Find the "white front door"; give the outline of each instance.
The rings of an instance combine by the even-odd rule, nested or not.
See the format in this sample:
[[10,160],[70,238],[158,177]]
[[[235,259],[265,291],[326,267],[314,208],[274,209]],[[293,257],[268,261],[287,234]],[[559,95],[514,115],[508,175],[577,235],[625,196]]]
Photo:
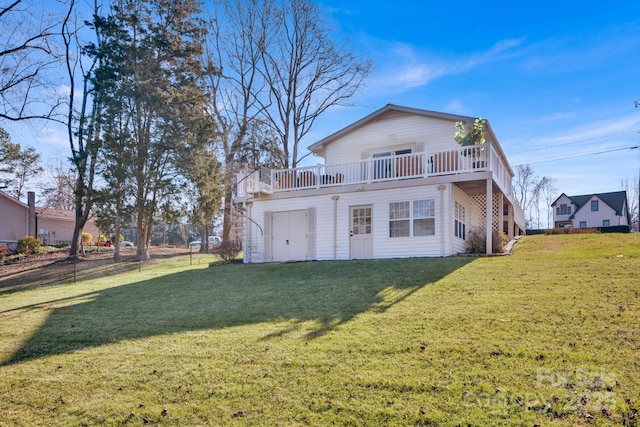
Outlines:
[[372,205],[366,205],[364,206],[355,206],[350,208],[350,255],[351,259],[368,259],[373,258],[372,218]]

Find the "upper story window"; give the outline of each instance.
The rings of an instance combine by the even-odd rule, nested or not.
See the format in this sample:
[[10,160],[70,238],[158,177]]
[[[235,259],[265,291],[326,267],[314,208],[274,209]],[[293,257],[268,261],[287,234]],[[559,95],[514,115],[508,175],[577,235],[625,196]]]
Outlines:
[[407,148],[405,149],[400,149],[383,152],[375,153],[370,156],[374,159],[373,168],[373,179],[381,179],[390,178],[397,175],[395,169],[400,165],[393,161],[392,156],[398,156],[412,153],[412,148]]
[[598,200],[592,200],[591,203],[591,211],[593,211],[594,212],[599,210],[599,204]]
[[566,204],[561,204],[561,205],[556,207],[556,215],[567,215],[571,214],[571,206]]

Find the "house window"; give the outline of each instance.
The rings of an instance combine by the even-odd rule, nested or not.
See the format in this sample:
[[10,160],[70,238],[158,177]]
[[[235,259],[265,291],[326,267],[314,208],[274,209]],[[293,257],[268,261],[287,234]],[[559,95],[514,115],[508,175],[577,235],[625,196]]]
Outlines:
[[429,199],[427,200],[419,200],[413,202],[413,236],[424,236],[435,235],[435,199]]
[[424,236],[435,235],[435,199],[421,200],[389,203],[389,237],[399,237]]
[[599,210],[598,201],[599,200],[592,200],[591,203],[591,211],[593,211],[594,212]]
[[586,221],[580,221],[579,226],[581,228],[586,228]]
[[610,220],[606,219],[604,220],[603,221],[603,226],[610,226]]
[[410,203],[412,202],[407,201],[405,202],[395,202],[389,204],[389,237],[406,237],[410,236]]
[[402,149],[372,154],[373,162],[373,179],[377,180],[389,178],[394,177],[396,165],[391,156],[397,156],[405,154],[409,154],[413,151],[409,148],[406,149]]
[[454,208],[454,233],[456,238],[466,239],[466,210],[463,205],[456,201]]
[[556,215],[567,215],[571,214],[571,206],[566,204],[563,204],[557,207],[556,208]]

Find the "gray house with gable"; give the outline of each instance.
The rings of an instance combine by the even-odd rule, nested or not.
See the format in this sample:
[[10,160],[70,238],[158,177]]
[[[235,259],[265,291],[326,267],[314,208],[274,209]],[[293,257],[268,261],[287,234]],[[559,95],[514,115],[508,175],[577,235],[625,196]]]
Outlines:
[[572,196],[568,196],[564,193],[553,202],[551,206],[553,210],[554,222],[554,228],[560,228],[569,227],[582,228],[616,226],[630,226],[630,218],[626,191],[613,192]]

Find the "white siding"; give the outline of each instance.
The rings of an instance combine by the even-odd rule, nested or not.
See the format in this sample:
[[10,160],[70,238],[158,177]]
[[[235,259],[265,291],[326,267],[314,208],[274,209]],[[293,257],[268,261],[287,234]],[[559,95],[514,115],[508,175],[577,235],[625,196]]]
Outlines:
[[[372,205],[373,239],[373,258],[415,257],[432,256],[446,256],[465,250],[458,250],[459,244],[454,247],[452,241],[453,239],[451,186],[447,185],[444,191],[439,191],[436,186],[423,186],[371,191],[358,191],[340,194],[336,203],[329,195],[267,200],[254,200],[251,211],[252,219],[259,223],[264,230],[268,230],[264,223],[266,217],[265,212],[276,212],[315,208],[315,260],[329,260],[334,258],[334,226],[336,227],[336,259],[350,259],[349,237],[350,229],[350,207],[360,205]],[[394,202],[424,199],[435,199],[435,209],[436,213],[435,226],[436,234],[432,236],[389,238],[389,203]],[[337,224],[334,225],[334,205],[337,204]],[[258,256],[254,261],[263,258]],[[445,231],[442,235],[443,225]]]
[[[576,212],[573,221],[573,227],[580,227],[580,222],[586,221],[586,227],[599,227],[603,226],[603,220],[609,220],[611,226],[620,225],[620,217],[616,215],[615,209],[613,209],[598,197],[594,196],[590,200],[586,202],[578,212]],[[598,211],[591,211],[591,201],[598,200]]]
[[360,161],[364,154],[370,154],[394,148],[398,149],[410,147],[414,150],[427,152],[453,150],[461,148],[454,140],[455,127],[454,122],[440,119],[410,115],[386,115],[352,132],[338,140],[326,146],[325,164],[334,164]]
[[[572,204],[571,200],[567,196],[563,194],[556,201],[552,207],[553,211],[553,217],[554,223],[561,221],[569,221],[571,216],[575,213],[576,206]],[[563,215],[556,214],[556,208],[564,204],[571,207],[571,213]]]

